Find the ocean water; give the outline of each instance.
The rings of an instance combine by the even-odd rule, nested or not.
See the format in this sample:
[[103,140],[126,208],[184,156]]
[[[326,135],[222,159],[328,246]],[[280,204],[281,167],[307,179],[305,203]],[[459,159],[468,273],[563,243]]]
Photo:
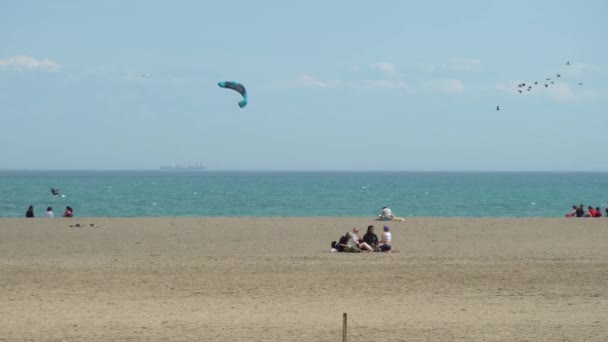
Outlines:
[[[316,216],[348,216],[375,217],[384,205],[388,205],[395,215],[405,217],[433,216],[440,217],[563,217],[575,203],[605,208],[608,200],[608,173],[442,172],[245,172],[127,171],[0,171],[0,217],[23,217],[28,205],[34,205],[36,216],[44,216],[46,206],[53,206],[56,216],[60,216],[68,204],[73,208],[75,216],[135,217],[140,216],[269,216],[277,217]],[[64,197],[51,196],[50,187],[60,188]]]

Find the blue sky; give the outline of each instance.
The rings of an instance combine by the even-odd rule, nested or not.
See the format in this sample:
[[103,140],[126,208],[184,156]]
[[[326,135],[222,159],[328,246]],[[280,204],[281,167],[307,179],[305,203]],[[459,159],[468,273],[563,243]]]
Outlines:
[[[608,90],[607,1],[560,2],[550,1],[313,1],[299,2],[277,1],[4,1],[0,3],[0,109],[2,132],[0,136],[0,169],[157,169],[161,164],[204,161],[212,170],[503,170],[608,171],[606,152]],[[238,108],[239,95],[216,86],[221,80],[237,80],[246,85],[251,100],[245,109]],[[519,95],[517,83],[544,82],[546,77],[556,82],[546,89],[541,85]]]

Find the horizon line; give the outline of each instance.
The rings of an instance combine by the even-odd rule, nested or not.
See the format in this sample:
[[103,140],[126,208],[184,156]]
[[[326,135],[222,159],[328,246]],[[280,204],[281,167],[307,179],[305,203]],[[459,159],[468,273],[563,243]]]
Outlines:
[[331,169],[309,170],[304,169],[300,170],[296,169],[219,169],[211,170],[207,169],[203,170],[173,170],[151,169],[58,169],[29,169],[25,168],[21,169],[6,169],[0,168],[0,172],[150,172],[173,173],[198,173],[221,172],[351,172],[356,173],[377,172],[396,173],[400,172],[407,173],[504,173],[508,172],[517,173],[608,173],[608,170],[472,170],[460,170],[456,169],[452,170],[387,170],[377,169],[363,170]]

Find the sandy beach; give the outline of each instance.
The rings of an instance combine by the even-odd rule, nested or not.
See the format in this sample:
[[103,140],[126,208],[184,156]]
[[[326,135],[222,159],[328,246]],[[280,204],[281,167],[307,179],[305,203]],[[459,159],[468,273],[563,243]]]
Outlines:
[[[403,222],[391,222],[394,246],[400,253],[330,253],[330,242],[357,225],[364,232],[369,223],[381,228],[384,223],[365,218],[124,218],[24,219],[0,219],[0,341],[342,341],[342,313],[348,313],[348,341],[608,341],[608,219],[548,219],[410,218]],[[69,227],[78,223],[85,227]]]

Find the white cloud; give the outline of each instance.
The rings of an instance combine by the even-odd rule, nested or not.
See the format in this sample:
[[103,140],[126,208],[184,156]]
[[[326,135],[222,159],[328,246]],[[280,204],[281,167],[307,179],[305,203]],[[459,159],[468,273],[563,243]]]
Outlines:
[[370,86],[376,88],[397,89],[408,89],[408,85],[403,81],[399,80],[368,80],[364,83],[366,83]]
[[506,83],[500,83],[496,84],[495,88],[500,91],[503,92],[516,94],[518,89],[517,85],[522,82],[520,82],[512,80]]
[[454,79],[446,79],[441,82],[445,90],[449,93],[459,93],[464,91],[464,85],[460,80]]
[[570,76],[574,76],[579,77],[586,74],[595,74],[604,73],[608,72],[608,66],[604,65],[598,65],[586,63],[578,63],[570,62],[570,65],[565,65],[560,68],[560,73]]
[[306,87],[327,88],[334,88],[340,85],[342,83],[339,81],[323,81],[316,78],[308,74],[302,74],[294,81],[296,82],[291,82],[291,85],[296,86]]
[[408,90],[409,86],[405,81],[397,79],[379,79],[357,80],[348,80],[348,81],[337,79],[339,80],[329,81],[323,80],[309,74],[304,73],[298,76],[295,80],[284,82],[274,82],[273,87],[301,87],[314,88],[329,89],[340,88],[359,89],[359,90],[380,88],[387,89],[395,89]]
[[569,85],[565,83],[561,82],[557,82],[551,85],[546,89],[551,97],[557,100],[575,100],[575,95]]
[[46,59],[38,60],[32,57],[26,56],[12,56],[5,59],[0,59],[0,70],[15,70],[19,71],[30,70],[39,70],[43,71],[52,72],[60,70],[62,67],[61,65],[53,61]]
[[462,71],[469,72],[476,71],[480,70],[481,66],[481,62],[479,59],[467,58],[453,58],[448,61],[448,63],[443,65],[444,68],[457,71]]
[[435,65],[428,63],[418,62],[420,63],[416,63],[415,67],[419,70],[425,72],[432,72],[436,70],[436,69]]
[[433,80],[424,84],[422,88],[427,91],[432,92],[437,92],[453,94],[460,93],[464,91],[464,84],[458,79],[445,78],[443,79],[439,79]]
[[395,75],[397,71],[397,68],[395,64],[386,62],[379,62],[371,65],[369,66],[373,69],[379,70],[388,75]]

